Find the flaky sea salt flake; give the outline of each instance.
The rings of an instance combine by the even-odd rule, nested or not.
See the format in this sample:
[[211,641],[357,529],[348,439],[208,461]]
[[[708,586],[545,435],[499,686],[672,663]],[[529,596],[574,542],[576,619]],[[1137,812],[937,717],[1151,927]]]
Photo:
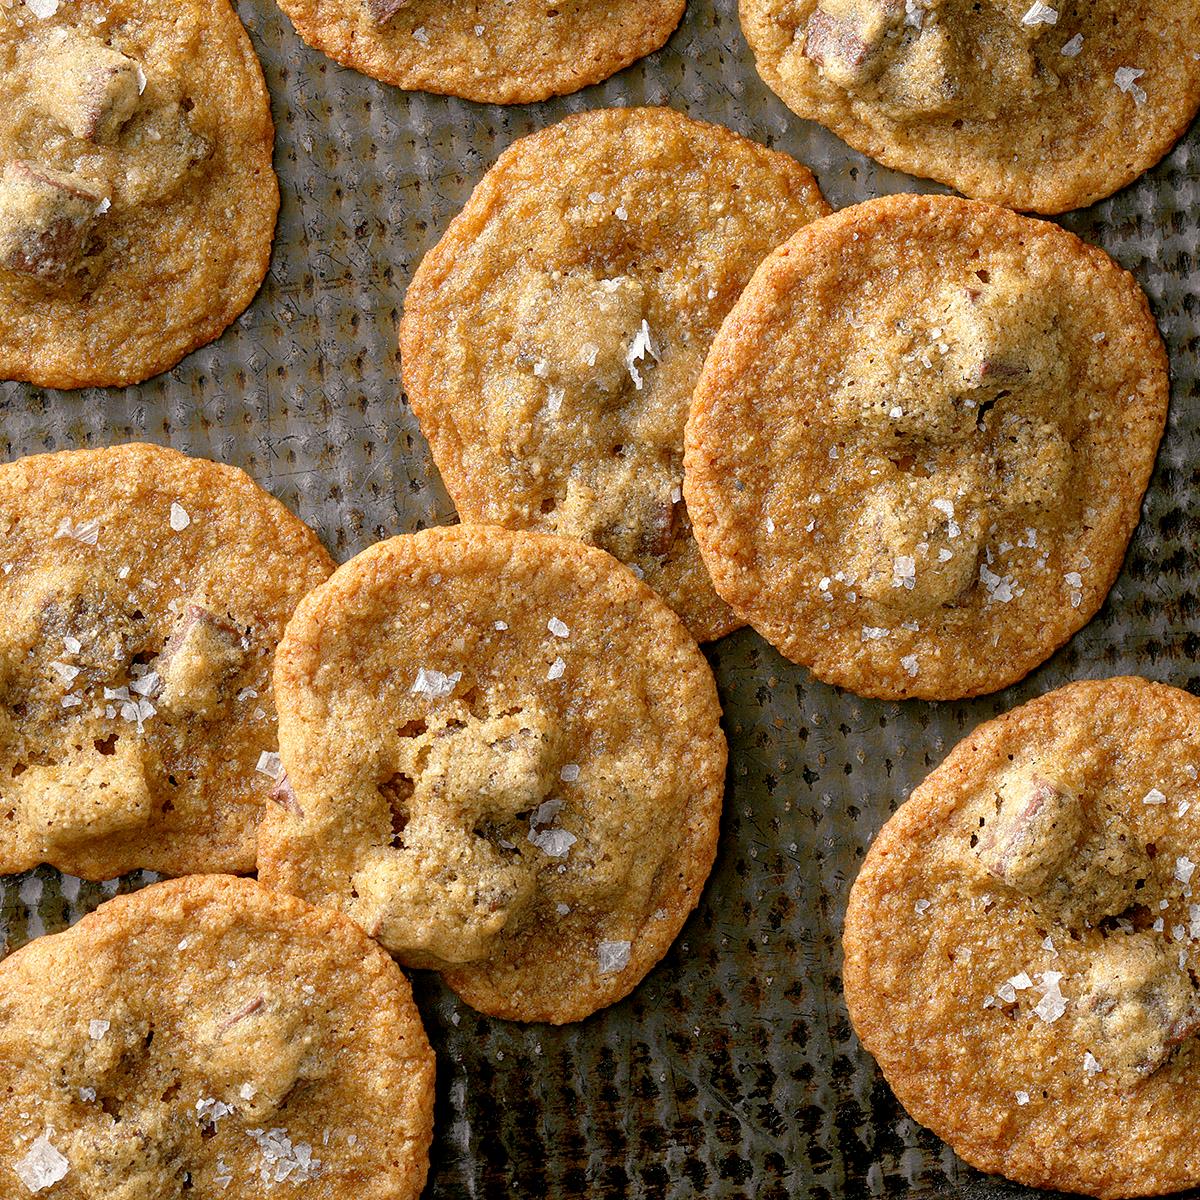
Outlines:
[[1189,884],[1196,867],[1196,864],[1185,855],[1177,857],[1174,870],[1174,877],[1185,885]]
[[1029,27],[1035,27],[1041,25],[1055,26],[1058,22],[1059,14],[1057,10],[1039,0],[1036,0],[1021,18],[1022,25]]
[[630,959],[631,945],[630,941],[618,941],[600,940],[597,950],[600,974],[613,974],[621,972],[628,966]]
[[422,667],[418,672],[416,679],[410,689],[410,694],[421,694],[433,699],[441,699],[451,695],[462,677],[461,671],[448,674]]
[[52,1187],[64,1178],[69,1170],[69,1161],[49,1141],[54,1132],[51,1128],[36,1139],[25,1156],[13,1164],[13,1170],[31,1193],[37,1193]]
[[58,12],[60,5],[60,0],[26,0],[26,9],[39,19],[47,19],[54,16]]
[[93,546],[97,544],[100,530],[100,522],[96,519],[89,519],[76,524],[68,518],[63,518],[56,530],[55,539],[68,538],[84,544]]
[[547,680],[552,681],[560,679],[564,675],[566,668],[566,662],[560,657],[556,657],[547,672]]
[[1160,805],[1166,803],[1166,797],[1163,792],[1156,788],[1151,788],[1143,798],[1142,803],[1148,805]]
[[1076,57],[1081,53],[1084,42],[1084,37],[1082,33],[1077,33],[1062,46],[1060,54],[1065,57],[1072,58]]
[[1060,982],[1063,976],[1061,972],[1044,972],[1039,976],[1044,990],[1043,996],[1033,1011],[1042,1020],[1047,1023],[1054,1023],[1066,1012],[1067,1002],[1060,989]]
[[272,751],[262,751],[256,765],[256,771],[277,782],[281,781],[284,775],[284,770],[279,753]]
[[1119,90],[1131,95],[1138,106],[1144,104],[1147,98],[1147,93],[1135,82],[1145,74],[1145,70],[1128,67],[1119,67],[1114,74],[1114,80]]
[[187,511],[177,502],[173,501],[170,508],[169,523],[172,530],[176,532],[180,532],[187,528],[191,523],[191,518]]
[[89,1036],[91,1040],[99,1041],[103,1038],[111,1027],[111,1023],[106,1019],[93,1019],[89,1020]]
[[559,638],[568,638],[570,635],[570,630],[568,626],[557,617],[551,617],[547,623],[547,629],[550,633]]

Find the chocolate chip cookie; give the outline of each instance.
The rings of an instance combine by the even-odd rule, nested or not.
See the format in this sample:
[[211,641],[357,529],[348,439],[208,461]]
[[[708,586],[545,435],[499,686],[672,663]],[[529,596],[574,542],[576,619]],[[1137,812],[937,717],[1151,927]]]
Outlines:
[[486,103],[511,104],[538,101],[597,83],[664,45],[682,18],[686,0],[559,0],[551,6],[538,0],[476,0],[469,4],[436,0],[278,0],[303,40],[342,64],[399,87],[448,94]]
[[675,615],[615,559],[578,541],[484,526],[456,526],[385,541],[353,559],[301,603],[280,646],[275,671],[281,754],[288,780],[261,825],[259,871],[265,884],[344,911],[408,966],[436,969],[469,1004],[492,1016],[559,1023],[580,1019],[628,994],[669,947],[700,895],[715,854],[726,755],[715,685],[707,663]]
[[0,466],[0,873],[18,872],[45,861],[84,878],[105,879],[142,867],[174,874],[211,870],[252,871],[259,809],[280,778],[270,680],[276,644],[298,600],[331,573],[333,564],[311,531],[241,471],[151,445],[127,446],[30,457]]
[[688,402],[710,341],[763,256],[802,225],[829,211],[806,167],[724,129],[690,120],[669,109],[641,108],[586,113],[519,141],[501,157],[418,271],[406,298],[401,334],[404,385],[462,519],[582,538],[630,564],[680,615],[699,641],[728,633],[738,623],[713,591],[693,540],[682,492],[682,442]]
[[14,1198],[37,1194],[81,1200],[125,1200],[184,1195],[235,1200],[272,1194],[348,1200],[416,1200],[426,1179],[434,1097],[434,1059],[402,971],[346,918],[230,876],[193,876],[113,899],[69,931],[36,940],[0,964],[0,1194]]
[[166,7],[143,0],[14,0],[0,6],[0,378],[30,381],[44,387],[124,386],[173,367],[186,353],[215,339],[249,305],[267,270],[280,197],[272,163],[274,131],[264,79],[250,42],[228,0],[181,0]]
[[764,263],[715,340],[696,390],[687,433],[686,496],[699,544],[719,594],[776,647],[824,680],[868,696],[946,699],[990,692],[1016,681],[1050,655],[1097,612],[1119,571],[1163,432],[1168,400],[1167,361],[1154,320],[1138,283],[1106,255],[1056,226],[976,202],[943,197],[895,196],[862,204],[803,229]]
[[1030,1185],[1111,1198],[1174,1192],[1200,1184],[1200,1152],[1194,1135],[1200,1051],[1200,905],[1192,891],[1200,845],[1200,701],[1185,692],[1132,677],[1072,684],[988,723],[961,743],[888,822],[874,843],[851,893],[845,927],[845,993],[854,1027],[907,1110],[974,1166]]
[[741,22],[763,79],[797,115],[823,123],[856,148],[891,167],[936,179],[978,199],[1052,214],[1088,205],[1116,191],[1158,162],[1188,127],[1200,104],[1200,7],[1171,0],[1095,0],[1083,4],[1033,0],[740,0]]

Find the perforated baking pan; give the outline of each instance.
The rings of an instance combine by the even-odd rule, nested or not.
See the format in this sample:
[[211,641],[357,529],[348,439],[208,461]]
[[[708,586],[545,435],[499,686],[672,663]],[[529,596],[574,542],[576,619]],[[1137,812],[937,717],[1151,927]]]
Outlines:
[[[848,889],[872,836],[917,783],[976,724],[1068,680],[1131,672],[1198,690],[1200,640],[1200,399],[1197,386],[1200,139],[1194,130],[1159,167],[1117,197],[1062,222],[1131,268],[1149,294],[1172,355],[1173,393],[1168,432],[1124,571],[1100,614],[1065,649],[1018,686],[990,698],[949,704],[867,702],[818,683],[745,630],[709,648],[724,706],[732,759],[718,863],[702,902],[672,951],[631,998],[575,1027],[525,1027],[479,1018],[431,975],[414,976],[419,1003],[438,1055],[437,1128],[428,1196],[445,1200],[481,1197],[960,1197],[984,1200],[1033,1194],[978,1175],[905,1115],[851,1031],[840,992],[840,929]],[[654,102],[725,124],[807,162],[835,207],[924,184],[878,167],[820,128],[795,119],[759,82],[737,21],[736,0],[690,0],[686,19],[665,49],[604,84],[550,103],[507,109],[399,91],[338,67],[303,45],[269,0],[242,0],[238,7],[263,61],[274,104],[283,205],[273,264],[261,295],[224,337],[140,388],[62,393],[0,383],[0,449],[5,457],[143,438],[243,467],[319,530],[339,560],[385,537],[455,518],[399,384],[395,328],[409,277],[488,166],[514,138],[586,108]],[[65,926],[112,895],[153,881],[146,872],[103,884],[82,883],[45,868],[1,881],[0,931],[10,949]]]

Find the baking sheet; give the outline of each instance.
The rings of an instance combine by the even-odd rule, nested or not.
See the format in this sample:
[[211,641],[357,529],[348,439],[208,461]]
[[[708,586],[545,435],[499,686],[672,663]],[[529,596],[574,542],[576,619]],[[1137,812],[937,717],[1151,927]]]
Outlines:
[[[985,1200],[1034,1194],[978,1175],[902,1112],[851,1031],[840,994],[840,927],[847,891],[870,840],[899,802],[973,725],[1070,679],[1133,672],[1197,690],[1200,628],[1195,547],[1200,511],[1200,431],[1196,361],[1200,316],[1193,288],[1200,228],[1200,138],[1194,129],[1159,168],[1115,198],[1062,222],[1133,269],[1149,294],[1173,357],[1173,400],[1167,435],[1126,568],[1103,610],[1069,646],[1022,684],[991,698],[952,704],[868,702],[821,685],[745,630],[711,647],[732,752],[719,861],[699,909],[668,956],[630,999],[573,1028],[522,1027],[479,1018],[429,974],[415,976],[418,1000],[438,1055],[439,1081],[430,1197],[776,1197],[951,1196]],[[241,0],[239,11],[263,60],[275,110],[283,206],[273,265],[261,295],[224,338],[139,388],[62,393],[0,383],[0,450],[4,457],[142,438],[242,466],[318,529],[339,560],[382,538],[454,517],[410,410],[399,395],[395,328],[408,278],[495,157],[512,139],[584,108],[660,102],[727,125],[808,162],[835,207],[894,190],[937,190],[876,166],[820,128],[797,120],[759,82],[736,20],[736,0],[695,0],[667,48],[604,84],[550,103],[509,109],[398,91],[341,68],[303,46],[269,0]],[[0,881],[0,932],[10,948],[62,928],[112,895],[152,881],[146,872],[103,884],[82,883],[45,868]]]

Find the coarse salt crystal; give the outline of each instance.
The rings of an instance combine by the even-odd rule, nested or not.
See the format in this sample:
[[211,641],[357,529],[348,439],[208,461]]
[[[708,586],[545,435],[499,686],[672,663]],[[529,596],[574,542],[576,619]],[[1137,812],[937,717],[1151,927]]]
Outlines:
[[430,42],[429,36],[424,26],[420,26],[413,31],[412,37],[421,44],[428,46]]
[[1029,1104],[1030,1100],[1029,1092],[1019,1091],[1016,1094],[1016,1099],[1018,1106],[1024,1106]]
[[1175,878],[1184,884],[1188,884],[1194,872],[1196,865],[1185,855],[1177,858],[1174,871]]
[[631,941],[618,941],[600,940],[597,950],[600,974],[614,974],[623,971],[628,965],[630,959]]
[[568,626],[557,617],[553,617],[547,621],[547,629],[550,633],[559,638],[568,638],[570,635],[570,630]]
[[1035,1014],[1046,1023],[1052,1023],[1060,1018],[1066,1010],[1067,1002],[1060,989],[1060,981],[1063,976],[1058,972],[1044,972],[1040,976],[1044,990],[1043,997],[1034,1008]]
[[89,1022],[89,1035],[90,1039],[98,1041],[104,1037],[112,1025],[108,1020],[102,1019],[91,1019]]
[[923,916],[930,907],[932,902],[927,899],[921,898],[916,901],[914,905],[914,911],[919,916]]
[[49,666],[65,683],[69,684],[73,682],[80,672],[80,668],[57,661],[50,661]]
[[283,778],[284,770],[279,753],[271,751],[262,751],[256,765],[256,771],[278,782]]
[[169,522],[171,529],[176,532],[184,531],[191,523],[191,517],[183,507],[177,502],[172,502],[170,509]]
[[495,622],[494,627],[496,631],[507,631],[509,627],[507,623],[501,620]]
[[423,694],[432,699],[438,699],[450,696],[462,677],[461,671],[448,674],[422,667],[418,672],[416,679],[410,689],[410,694]]
[[901,657],[900,662],[902,667],[910,677],[915,677],[919,671],[919,666],[918,657],[914,654]]
[[294,1145],[284,1129],[275,1128],[268,1131],[253,1129],[245,1131],[258,1145],[263,1160],[260,1169],[260,1177],[264,1183],[289,1181],[296,1182],[307,1182],[319,1174],[322,1164],[321,1160],[313,1158],[310,1144],[304,1143]]
[[1061,55],[1065,57],[1072,58],[1077,57],[1080,53],[1083,47],[1084,41],[1084,37],[1082,33],[1077,33],[1063,45],[1060,51]]
[[773,518],[768,516],[765,521],[765,529],[768,534],[774,534],[776,527]]
[[82,642],[69,634],[63,638],[65,648],[69,654],[78,654],[82,649]]
[[1059,16],[1058,11],[1039,0],[1035,0],[1033,4],[1026,12],[1021,19],[1021,23],[1028,27],[1034,27],[1040,25],[1047,25],[1052,26],[1057,24]]
[[1163,792],[1156,788],[1152,788],[1144,795],[1142,803],[1149,805],[1160,805],[1166,803],[1166,797]]
[[36,17],[40,19],[46,19],[53,16],[58,12],[60,5],[60,0],[26,0],[26,8]]
[[567,782],[573,782],[577,781],[580,775],[580,768],[578,764],[574,763],[568,763],[563,766],[560,771],[560,780]]
[[1089,1074],[1094,1074],[1099,1073],[1102,1069],[1100,1064],[1090,1051],[1086,1051],[1084,1056],[1083,1063],[1085,1072]]
[[570,912],[569,906],[561,902],[556,904],[555,909],[557,915],[562,916],[568,915]]
[[1147,93],[1135,82],[1145,74],[1145,70],[1128,67],[1119,67],[1114,74],[1114,80],[1119,90],[1131,95],[1138,106],[1144,104],[1147,98]]
[[77,524],[72,523],[69,518],[63,518],[56,530],[55,538],[68,538],[86,545],[97,545],[100,529],[100,522],[96,519],[89,519]]
[[232,1107],[215,1098],[201,1098],[196,1104],[197,1119],[215,1126],[220,1120],[234,1111]]
[[547,672],[547,680],[551,681],[559,679],[564,675],[566,667],[565,661],[560,657],[556,657]]
[[1080,588],[1082,585],[1082,578],[1079,572],[1068,572],[1064,574],[1064,579],[1067,584],[1074,588]]
[[657,361],[659,357],[652,340],[648,322],[643,318],[640,328],[636,334],[626,354],[626,367],[638,391],[642,390],[644,386],[644,380],[637,367],[638,363],[644,361],[647,355],[651,356]]
[[49,1141],[54,1132],[52,1128],[36,1138],[25,1156],[13,1164],[14,1171],[31,1193],[36,1193],[52,1187],[66,1176],[69,1170],[69,1161]]
[[879,640],[890,636],[890,628],[863,626],[861,633],[862,641]]
[[915,559],[910,556],[899,556],[894,559],[892,586],[894,588],[904,587],[911,590],[914,586],[915,576]]

